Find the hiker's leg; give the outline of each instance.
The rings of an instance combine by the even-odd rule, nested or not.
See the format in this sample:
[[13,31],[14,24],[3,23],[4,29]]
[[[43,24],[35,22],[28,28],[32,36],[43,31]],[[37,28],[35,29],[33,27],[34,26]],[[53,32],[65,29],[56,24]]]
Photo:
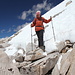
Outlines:
[[38,39],[38,43],[40,48],[45,52],[44,40],[43,39],[44,30],[39,30],[41,31],[36,31],[36,32]]
[[44,30],[41,30],[39,33],[39,39],[40,47],[45,53],[45,49],[43,37],[44,36],[43,33],[44,35]]
[[40,43],[39,40],[40,42],[39,37],[40,39],[39,35],[39,31],[36,31],[36,32],[38,39],[38,47],[40,47]]
[[44,46],[43,36],[44,30],[41,30],[39,33],[39,40],[40,46]]

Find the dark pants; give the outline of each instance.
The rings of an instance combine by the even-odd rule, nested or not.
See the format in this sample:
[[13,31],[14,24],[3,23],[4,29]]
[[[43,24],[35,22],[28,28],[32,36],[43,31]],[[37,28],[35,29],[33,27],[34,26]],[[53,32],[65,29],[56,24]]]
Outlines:
[[39,45],[38,44],[39,47],[43,46],[44,48],[44,42],[43,38],[44,30],[39,30],[41,31],[36,31],[36,32],[38,39],[38,43]]

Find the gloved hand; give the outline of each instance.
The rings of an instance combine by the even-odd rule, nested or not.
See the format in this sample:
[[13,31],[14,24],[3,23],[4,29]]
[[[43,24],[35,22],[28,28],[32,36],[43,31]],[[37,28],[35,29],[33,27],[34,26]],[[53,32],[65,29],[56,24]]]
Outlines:
[[33,24],[31,24],[31,27],[33,27]]
[[31,23],[31,27],[34,27],[36,25],[32,24]]

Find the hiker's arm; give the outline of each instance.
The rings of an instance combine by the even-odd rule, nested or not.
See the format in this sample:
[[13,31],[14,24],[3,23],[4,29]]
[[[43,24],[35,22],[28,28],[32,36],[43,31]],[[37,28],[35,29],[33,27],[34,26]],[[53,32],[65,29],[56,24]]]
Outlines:
[[46,20],[48,19],[43,18],[43,22],[45,23],[49,23],[52,19],[52,17],[49,18],[51,19]]
[[31,25],[31,27],[34,27],[36,23],[36,19],[34,19]]

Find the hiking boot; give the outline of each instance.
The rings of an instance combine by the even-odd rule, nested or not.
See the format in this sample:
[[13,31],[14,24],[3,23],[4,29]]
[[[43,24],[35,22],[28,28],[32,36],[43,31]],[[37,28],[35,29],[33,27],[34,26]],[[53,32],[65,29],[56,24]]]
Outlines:
[[41,48],[45,53],[45,46],[40,46],[40,50]]

